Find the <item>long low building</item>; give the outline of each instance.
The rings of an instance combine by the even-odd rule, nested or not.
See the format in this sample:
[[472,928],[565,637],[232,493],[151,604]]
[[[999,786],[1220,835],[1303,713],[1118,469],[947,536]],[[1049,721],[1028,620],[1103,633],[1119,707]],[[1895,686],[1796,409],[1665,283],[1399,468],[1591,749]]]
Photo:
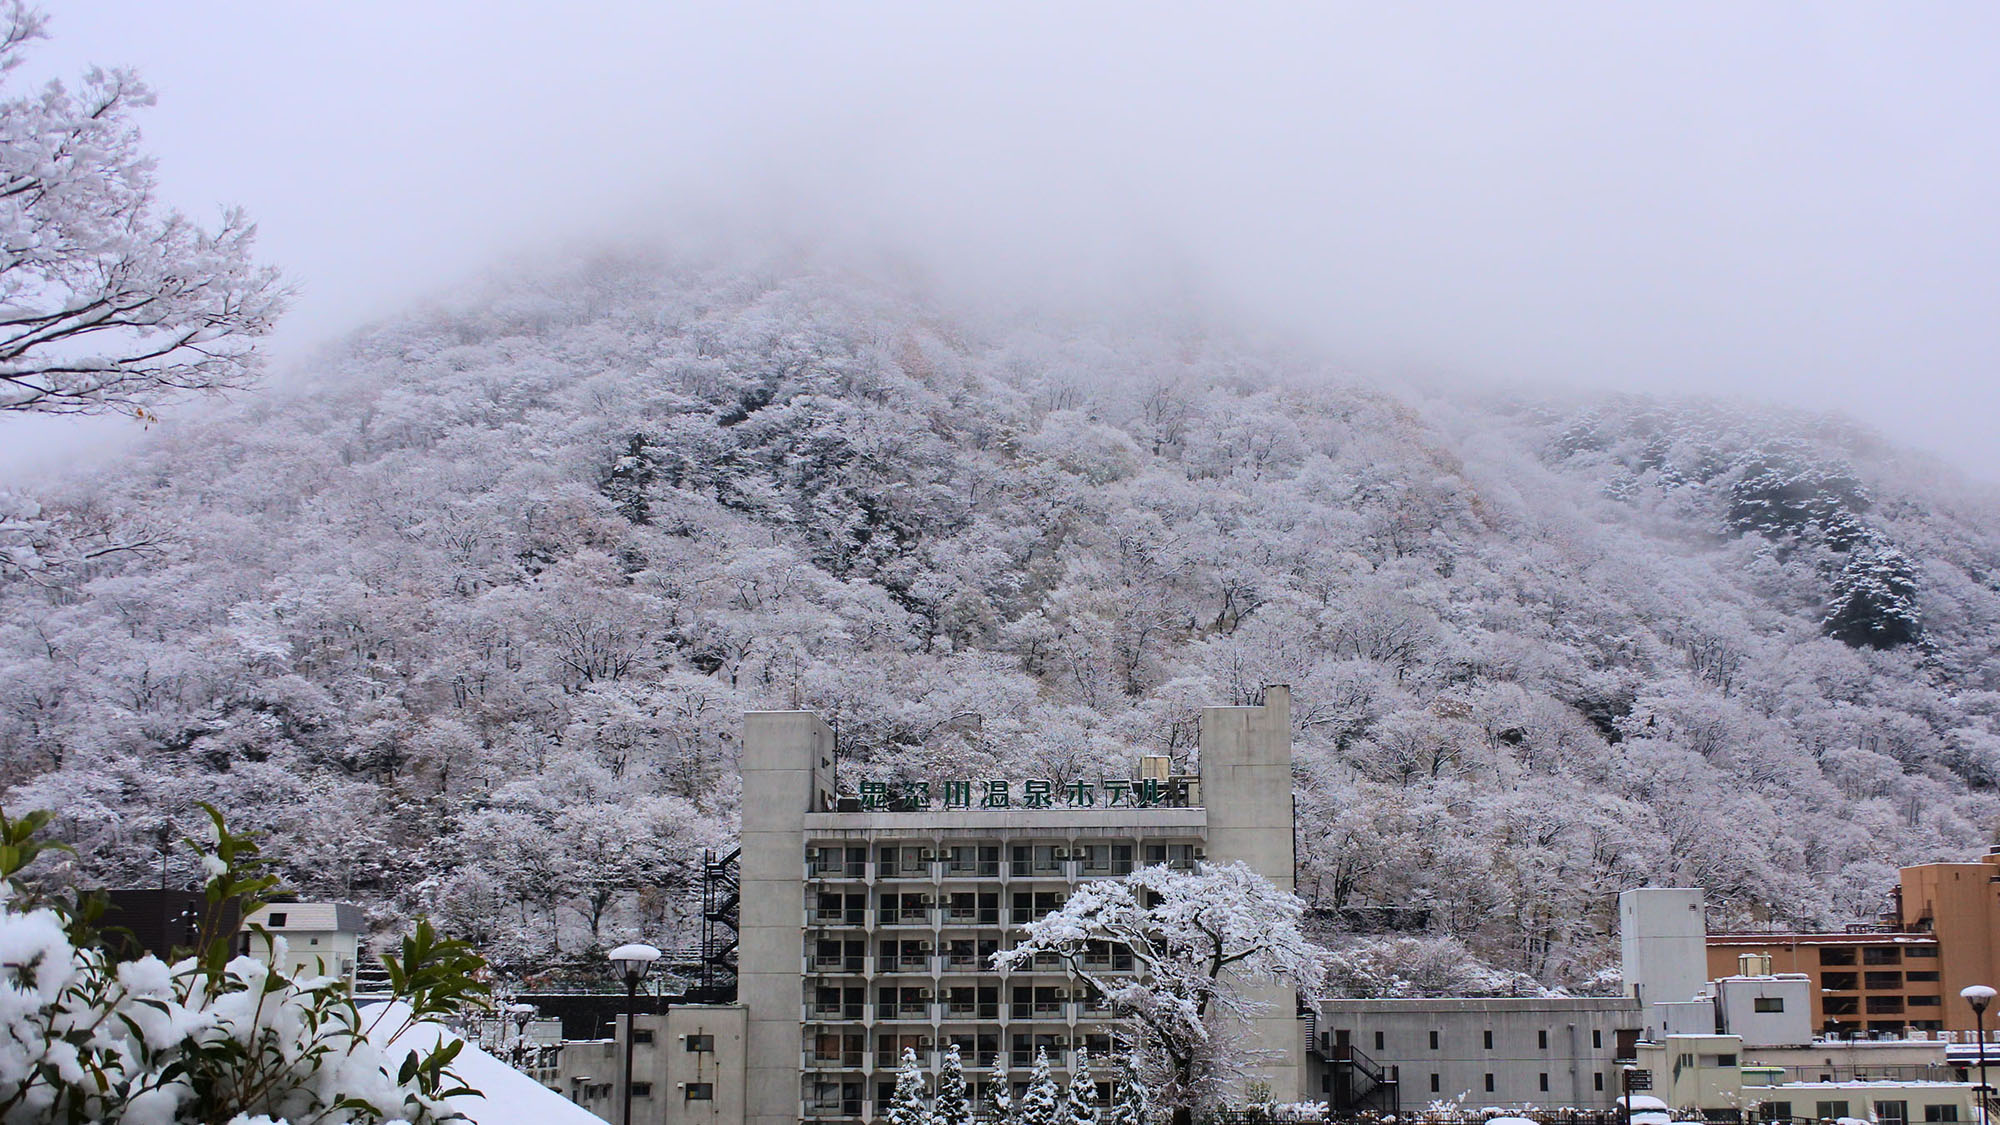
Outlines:
[[1440,1100],[1482,1107],[1612,1109],[1618,1094],[1618,1064],[1633,1059],[1638,1038],[1638,1003],[1628,997],[1580,998],[1324,999],[1317,1003],[1309,1082],[1336,1112],[1367,1109],[1388,1113],[1405,1110]]

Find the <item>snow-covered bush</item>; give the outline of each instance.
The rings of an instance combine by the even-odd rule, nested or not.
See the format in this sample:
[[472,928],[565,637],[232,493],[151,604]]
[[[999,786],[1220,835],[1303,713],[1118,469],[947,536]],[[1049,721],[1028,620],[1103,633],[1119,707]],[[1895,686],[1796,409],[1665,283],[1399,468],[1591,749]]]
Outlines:
[[[250,837],[233,835],[213,809],[214,840],[190,842],[207,874],[205,919],[198,949],[170,964],[152,955],[122,961],[100,928],[102,898],[41,896],[22,874],[50,844],[38,836],[49,814],[0,815],[0,1122],[147,1125],[224,1122],[365,1125],[393,1120],[421,1123],[449,1118],[443,1098],[466,1091],[449,1068],[460,1044],[393,1057],[368,1041],[372,1031],[385,1043],[401,1030],[370,1028],[338,977],[291,977],[255,958],[233,955],[236,933],[226,919],[256,908],[276,885]],[[383,1005],[411,1023],[476,1003],[486,987],[472,978],[482,964],[463,943],[440,939],[422,922],[397,956],[384,957],[400,1005]],[[283,962],[281,938],[273,962]]]

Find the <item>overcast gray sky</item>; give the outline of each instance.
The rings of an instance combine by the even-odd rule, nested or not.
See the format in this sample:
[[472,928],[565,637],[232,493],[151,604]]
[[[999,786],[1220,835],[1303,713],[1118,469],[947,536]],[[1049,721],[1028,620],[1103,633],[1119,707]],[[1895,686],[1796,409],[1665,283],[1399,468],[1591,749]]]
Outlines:
[[[239,201],[262,223],[262,251],[304,288],[277,345],[291,355],[492,264],[594,239],[728,230],[893,251],[965,290],[1127,300],[1163,279],[1207,295],[1251,327],[1306,335],[1352,368],[1753,396],[1843,410],[1997,480],[2000,340],[2000,5],[1839,3],[1319,4],[1257,8],[1221,4],[449,3],[66,0],[25,77],[72,73],[88,62],[137,66],[161,95],[142,120],[169,197],[194,211]],[[34,441],[61,450],[85,436],[61,429]],[[19,426],[3,425],[0,446],[29,444]]]

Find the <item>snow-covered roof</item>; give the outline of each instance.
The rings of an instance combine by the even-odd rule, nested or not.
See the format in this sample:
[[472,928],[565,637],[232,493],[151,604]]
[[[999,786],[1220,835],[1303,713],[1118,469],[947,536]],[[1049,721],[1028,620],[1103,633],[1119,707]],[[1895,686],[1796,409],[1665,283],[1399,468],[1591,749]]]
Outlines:
[[[480,1091],[480,1095],[449,1098],[451,1107],[473,1125],[608,1125],[602,1118],[582,1108],[472,1043],[467,1043],[450,1067],[468,1087]],[[375,1018],[382,1005],[364,1007],[364,1024],[380,1029],[369,1038],[387,1051],[429,1050],[441,1042],[454,1042],[462,1038],[437,1023],[419,1022],[390,1040],[386,1036],[407,1018],[408,1007],[397,1002],[383,1018]]]
[[243,922],[245,929],[254,924],[281,933],[298,931],[362,933],[366,931],[365,918],[360,908],[352,904],[325,902],[279,902],[268,904],[251,913]]

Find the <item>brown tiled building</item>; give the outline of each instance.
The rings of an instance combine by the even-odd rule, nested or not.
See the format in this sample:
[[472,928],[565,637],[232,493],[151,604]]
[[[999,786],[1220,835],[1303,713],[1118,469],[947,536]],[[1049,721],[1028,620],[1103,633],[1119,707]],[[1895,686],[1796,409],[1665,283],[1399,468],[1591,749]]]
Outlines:
[[2000,984],[2000,958],[1996,958],[1996,933],[2000,931],[2000,851],[1971,863],[1937,863],[1904,868],[1892,896],[1892,908],[1879,924],[1856,926],[1839,933],[1717,933],[1707,937],[1710,975],[1718,977],[1737,973],[1741,954],[1768,954],[1771,973],[1806,973],[1813,981],[1814,1025],[1833,1032],[1972,1031],[1975,1023],[1970,1007],[1958,998],[1960,989],[1973,984]]

